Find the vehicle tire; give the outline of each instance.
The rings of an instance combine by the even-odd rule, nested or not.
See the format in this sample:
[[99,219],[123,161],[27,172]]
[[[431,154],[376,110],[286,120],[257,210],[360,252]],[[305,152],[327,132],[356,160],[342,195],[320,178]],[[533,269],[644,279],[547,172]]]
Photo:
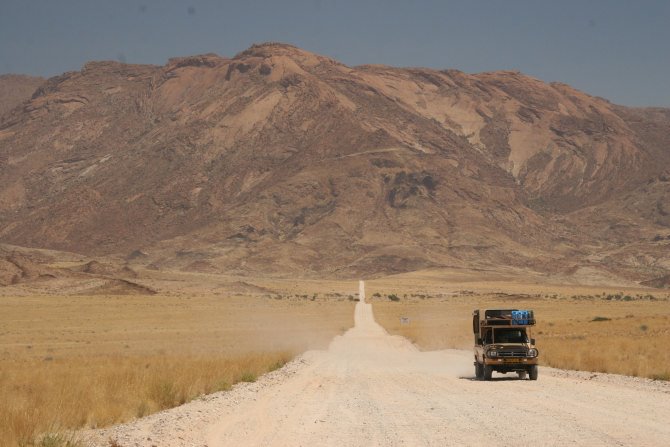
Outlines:
[[475,365],[475,376],[477,380],[481,380],[483,377],[483,367],[480,363],[476,362]]
[[537,380],[538,376],[538,366],[536,365],[532,365],[529,371],[529,376],[530,380]]
[[527,372],[525,371],[517,371],[518,378],[522,380],[526,379],[527,377]]
[[491,380],[493,371],[492,367],[488,365],[484,365],[483,368],[483,378],[486,382],[487,381]]

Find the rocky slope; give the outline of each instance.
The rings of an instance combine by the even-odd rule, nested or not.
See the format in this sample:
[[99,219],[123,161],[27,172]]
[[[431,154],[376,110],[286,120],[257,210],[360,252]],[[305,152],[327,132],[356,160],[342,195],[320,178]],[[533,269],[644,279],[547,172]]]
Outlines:
[[30,98],[35,91],[46,79],[39,77],[35,77],[23,75],[5,74],[0,76],[0,116],[8,112]]
[[662,276],[669,271],[670,109],[627,109],[560,84],[548,84],[513,71],[469,75],[455,70],[404,69],[379,66],[351,67],[288,45],[270,43],[252,47],[230,59],[210,54],[169,60],[165,66],[128,65],[115,62],[91,62],[81,70],[47,80],[29,102],[0,119],[0,242],[98,255],[132,256],[130,261],[154,268],[175,268],[187,270],[344,275],[401,271],[440,266],[475,268],[514,266],[553,273],[570,272],[585,265],[640,281]]

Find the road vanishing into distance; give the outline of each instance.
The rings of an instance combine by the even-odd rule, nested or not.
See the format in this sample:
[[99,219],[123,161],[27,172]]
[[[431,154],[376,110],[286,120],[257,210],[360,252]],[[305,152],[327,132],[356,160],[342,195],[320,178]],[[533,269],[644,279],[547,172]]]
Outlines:
[[143,418],[130,423],[88,433],[93,445],[108,446],[111,438],[123,447],[144,446],[437,446],[516,445],[661,446],[670,445],[670,385],[666,382],[612,375],[541,368],[538,381],[518,380],[515,374],[494,376],[491,382],[475,381],[472,352],[453,350],[421,352],[405,338],[390,335],[375,322],[371,304],[365,302],[364,285],[361,281],[360,301],[355,308],[355,327],[332,341],[328,350],[306,352],[282,368],[264,376],[254,383],[237,384],[231,391],[212,394],[182,406]]

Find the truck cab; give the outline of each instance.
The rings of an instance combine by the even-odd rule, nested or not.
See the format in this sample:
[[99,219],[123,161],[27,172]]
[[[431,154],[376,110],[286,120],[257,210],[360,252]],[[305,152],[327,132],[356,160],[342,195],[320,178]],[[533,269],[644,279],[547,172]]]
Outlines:
[[493,371],[503,373],[516,372],[520,379],[530,378],[530,380],[537,380],[538,374],[538,352],[531,332],[535,322],[533,310],[503,309],[495,310],[485,310],[483,314],[477,309],[473,313],[474,353],[475,376],[480,380],[491,380]]

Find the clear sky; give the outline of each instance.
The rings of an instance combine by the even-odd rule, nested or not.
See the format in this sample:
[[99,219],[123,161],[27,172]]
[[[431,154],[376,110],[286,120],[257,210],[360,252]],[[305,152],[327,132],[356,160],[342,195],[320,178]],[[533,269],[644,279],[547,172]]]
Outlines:
[[452,68],[473,72],[507,69],[518,70],[546,81],[560,81],[617,103],[638,106],[652,105],[670,107],[670,0],[555,0],[448,1],[444,0],[338,0],[232,1],[196,0],[187,1],[165,0],[0,0],[0,73],[20,73],[49,76],[80,68],[86,61],[115,59],[132,63],[164,64],[170,57],[212,52],[229,57],[257,42],[280,41],[335,58],[349,65],[377,63],[399,66],[423,66],[441,69]]

